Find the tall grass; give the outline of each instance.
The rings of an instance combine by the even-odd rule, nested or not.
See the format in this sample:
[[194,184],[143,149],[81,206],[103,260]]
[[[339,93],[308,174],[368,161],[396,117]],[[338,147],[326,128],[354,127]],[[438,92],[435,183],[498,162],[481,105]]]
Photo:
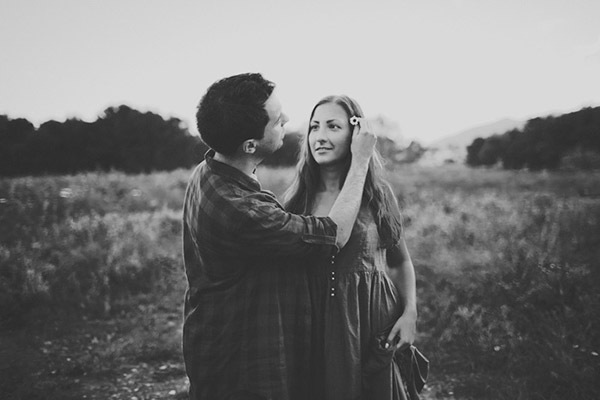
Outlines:
[[[590,193],[600,182],[599,174],[556,174],[454,169],[435,175],[433,170],[399,170],[389,176],[403,204],[407,239],[417,271],[418,279],[422,339],[429,353],[450,372],[462,375],[465,382],[456,392],[477,397],[510,399],[529,398],[596,398],[600,392],[598,380],[600,369],[600,267],[600,199],[581,197],[580,193]],[[493,374],[494,380],[477,382],[470,378],[481,370]]]
[[[434,375],[446,374],[455,378],[455,396],[461,398],[529,399],[597,398],[600,390],[597,378],[600,374],[600,266],[600,200],[597,196],[600,185],[600,173],[540,173],[468,169],[451,166],[443,170],[412,167],[390,169],[388,177],[402,207],[407,241],[418,277],[420,346],[431,357]],[[148,295],[156,301],[162,294],[180,290],[184,279],[180,256],[180,217],[183,195],[190,170],[149,175],[89,174],[66,177],[26,178],[0,180],[0,315],[4,321],[15,321],[24,313],[42,308],[55,313],[67,310],[108,316]],[[263,186],[280,196],[291,182],[293,169],[259,169],[258,174]]]
[[71,312],[79,310],[97,315],[106,315],[133,295],[156,292],[165,286],[174,285],[181,276],[172,272],[180,272],[180,211],[189,170],[151,175],[129,176],[122,174],[89,174],[65,177],[21,178],[0,181],[0,316],[6,323],[26,318],[29,311],[49,308],[56,312]]

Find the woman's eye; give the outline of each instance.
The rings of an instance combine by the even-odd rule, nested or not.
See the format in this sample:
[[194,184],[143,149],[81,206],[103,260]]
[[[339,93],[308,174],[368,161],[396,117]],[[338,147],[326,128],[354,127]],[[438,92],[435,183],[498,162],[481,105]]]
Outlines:
[[319,127],[315,125],[313,125],[309,127],[309,131],[311,131],[311,132]]
[[332,124],[330,126],[329,124],[329,129],[334,130],[341,128],[338,125]]

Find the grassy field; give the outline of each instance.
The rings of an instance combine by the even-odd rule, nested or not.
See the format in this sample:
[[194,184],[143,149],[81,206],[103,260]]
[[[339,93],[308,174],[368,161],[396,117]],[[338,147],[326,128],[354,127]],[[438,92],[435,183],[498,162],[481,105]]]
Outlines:
[[[431,359],[432,369],[425,399],[594,399],[600,396],[600,249],[600,173],[540,173],[466,169],[457,165],[437,169],[399,167],[389,171],[389,179],[403,209],[407,243],[417,272],[419,297],[419,347]],[[180,220],[182,200],[189,171],[131,176],[116,173],[0,180],[0,360],[0,392],[9,399],[116,399],[185,398],[186,383],[180,355],[181,304],[185,283],[181,263]],[[291,180],[292,169],[262,169],[258,172],[264,187],[281,195]]]

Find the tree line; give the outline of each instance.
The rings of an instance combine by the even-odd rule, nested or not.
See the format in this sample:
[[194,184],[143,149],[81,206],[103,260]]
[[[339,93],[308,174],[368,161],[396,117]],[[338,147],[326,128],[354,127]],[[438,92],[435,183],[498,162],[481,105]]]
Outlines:
[[530,119],[521,130],[516,129],[486,138],[477,138],[467,148],[467,156],[466,163],[471,166],[488,166],[500,164],[506,169],[516,169],[527,168],[533,170],[566,168],[583,169],[595,169],[600,168],[600,107],[587,107],[578,111],[558,116],[552,116]]
[[[37,128],[25,118],[12,119],[5,115],[0,115],[0,176],[13,176],[54,174],[58,175],[92,171],[107,171],[116,170],[128,173],[148,173],[154,171],[182,168],[190,168],[201,162],[208,148],[198,136],[191,134],[183,122],[176,118],[166,119],[152,112],[141,112],[125,105],[107,108],[94,122],[87,122],[77,119],[69,119],[63,122],[49,121],[43,123]],[[293,165],[296,161],[298,145],[300,138],[299,134],[286,135],[283,148],[266,160],[267,165]]]

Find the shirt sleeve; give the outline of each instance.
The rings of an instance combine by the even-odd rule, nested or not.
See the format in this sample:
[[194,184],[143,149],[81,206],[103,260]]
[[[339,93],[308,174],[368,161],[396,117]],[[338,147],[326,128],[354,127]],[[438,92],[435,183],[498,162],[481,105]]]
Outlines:
[[226,206],[231,208],[231,212],[223,213],[226,217],[224,223],[230,227],[230,239],[222,242],[228,251],[236,252],[238,256],[263,256],[267,254],[273,257],[286,257],[320,255],[329,256],[337,253],[336,239],[337,235],[337,226],[330,217],[305,216],[293,214],[286,211],[273,194],[267,191],[263,191],[229,199]]

